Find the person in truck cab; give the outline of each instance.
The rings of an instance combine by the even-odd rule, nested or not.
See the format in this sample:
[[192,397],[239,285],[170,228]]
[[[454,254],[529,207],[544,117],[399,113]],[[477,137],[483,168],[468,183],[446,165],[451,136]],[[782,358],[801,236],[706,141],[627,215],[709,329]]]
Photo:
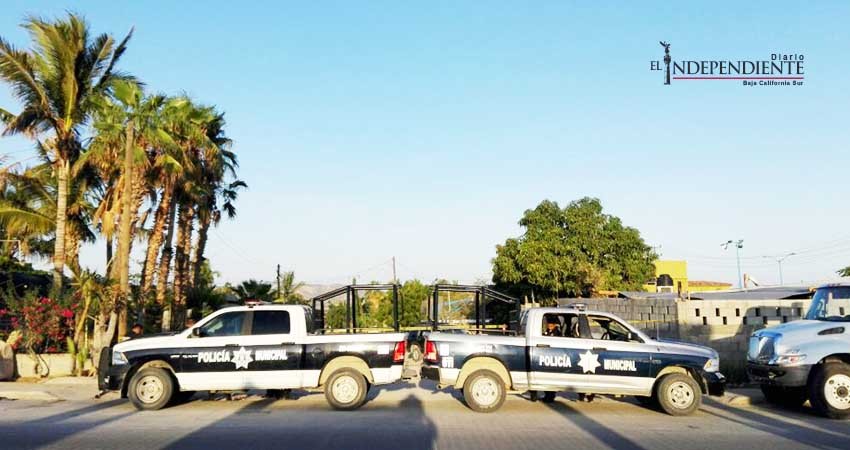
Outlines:
[[543,333],[544,336],[553,336],[560,337],[562,336],[561,329],[561,325],[556,315],[548,315],[546,319],[546,324]]

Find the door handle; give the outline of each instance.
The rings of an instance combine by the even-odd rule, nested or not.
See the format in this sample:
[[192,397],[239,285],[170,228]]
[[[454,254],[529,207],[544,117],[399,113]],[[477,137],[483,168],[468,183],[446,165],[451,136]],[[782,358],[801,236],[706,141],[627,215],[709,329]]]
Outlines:
[[237,348],[240,346],[237,344],[226,344],[224,347],[227,349],[233,348]]
[[593,347],[592,350],[595,351],[606,351],[609,349],[602,347]]
[[295,342],[282,342],[280,345],[284,346],[291,345],[295,345]]
[[536,347],[541,348],[550,348],[550,345],[546,344],[537,344]]

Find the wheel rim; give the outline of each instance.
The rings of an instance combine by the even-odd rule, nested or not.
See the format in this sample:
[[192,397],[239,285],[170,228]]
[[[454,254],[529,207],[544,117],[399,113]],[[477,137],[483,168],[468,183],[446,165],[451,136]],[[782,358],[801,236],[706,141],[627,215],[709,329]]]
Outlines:
[[160,378],[150,375],[141,378],[136,385],[135,390],[137,398],[143,403],[148,404],[157,402],[161,399],[164,391],[164,385]]
[[695,402],[695,393],[691,386],[687,383],[680,381],[672,383],[668,390],[668,397],[672,406],[678,409],[687,409]]
[[335,399],[341,403],[347,404],[353,402],[359,394],[359,387],[356,380],[350,376],[341,376],[334,381],[332,385],[332,392]]
[[499,387],[495,381],[489,378],[483,377],[476,380],[471,387],[471,392],[474,399],[479,405],[487,407],[493,405],[497,401],[499,394]]
[[850,376],[842,374],[838,374],[830,377],[826,382],[824,388],[825,399],[832,408],[843,410],[850,409]]

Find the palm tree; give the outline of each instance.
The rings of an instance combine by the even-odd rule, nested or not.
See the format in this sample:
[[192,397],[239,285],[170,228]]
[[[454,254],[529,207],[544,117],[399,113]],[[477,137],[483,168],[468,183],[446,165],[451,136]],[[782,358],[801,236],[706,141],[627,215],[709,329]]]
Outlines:
[[[17,239],[20,243],[20,249],[24,256],[32,252],[45,256],[50,254],[45,252],[53,244],[53,235],[55,231],[56,179],[52,177],[51,167],[47,165],[39,165],[20,173],[8,171],[4,174],[7,185],[7,190],[0,199],[0,223],[4,226],[7,239]],[[68,207],[68,219],[65,224],[67,265],[76,273],[79,269],[79,250],[82,242],[95,242],[95,235],[89,226],[92,207],[86,196],[92,184],[97,182],[90,170],[73,171]]]
[[[131,246],[136,233],[136,225],[139,221],[138,213],[146,194],[150,192],[147,173],[150,166],[148,156],[153,153],[151,149],[172,147],[176,145],[170,135],[162,129],[160,115],[167,98],[160,95],[145,96],[141,86],[134,81],[118,80],[113,83],[112,97],[102,99],[94,128],[101,131],[93,141],[88,156],[96,155],[108,163],[117,160],[123,160],[116,182],[110,183],[111,194],[106,196],[117,198],[117,202],[111,202],[113,208],[118,210],[119,223],[118,232],[118,257],[110,276],[118,282],[118,295],[115,304],[119,309],[119,338],[125,335],[127,306],[130,300],[129,265]],[[144,315],[144,299],[138,303],[138,316]],[[106,173],[115,177],[116,172],[110,168]],[[106,228],[112,226],[110,215]]]
[[287,271],[281,274],[280,283],[280,290],[275,293],[275,301],[277,302],[291,304],[298,304],[306,302],[300,293],[296,292],[303,287],[304,283],[295,281],[295,275],[294,271]]
[[132,30],[118,44],[109,34],[102,34],[92,39],[88,24],[78,15],[69,13],[67,18],[48,21],[33,17],[28,18],[23,25],[31,35],[33,51],[20,50],[0,37],[0,78],[10,85],[15,96],[23,105],[18,115],[0,108],[0,116],[5,124],[4,135],[23,134],[35,139],[39,146],[47,150],[44,154],[46,161],[54,167],[57,179],[55,234],[53,261],[54,271],[54,288],[61,288],[66,256],[66,226],[70,171],[82,151],[81,136],[83,127],[89,122],[95,103],[95,99],[108,93],[115,80],[132,78],[116,71],[114,67],[126,49]]
[[271,301],[273,295],[272,292],[272,285],[269,283],[264,283],[253,279],[249,279],[236,286],[229,286],[229,288],[234,295],[236,295],[241,302],[249,300]]

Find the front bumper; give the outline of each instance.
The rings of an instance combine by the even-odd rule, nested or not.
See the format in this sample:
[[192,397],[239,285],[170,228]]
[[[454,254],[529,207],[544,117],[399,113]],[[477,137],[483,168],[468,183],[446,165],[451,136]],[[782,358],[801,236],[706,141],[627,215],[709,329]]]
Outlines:
[[111,390],[113,391],[122,389],[125,378],[131,365],[127,364],[113,366],[111,363],[112,353],[111,348],[104,348],[101,353],[98,368],[98,388],[102,391]]
[[788,367],[775,365],[763,364],[752,362],[747,362],[747,373],[751,381],[759,384],[786,387],[797,387],[807,385],[808,378],[811,371],[812,366],[808,365],[792,366]]
[[727,381],[725,376],[719,372],[705,372],[703,376],[708,394],[712,396],[723,396],[725,392],[726,382]]

